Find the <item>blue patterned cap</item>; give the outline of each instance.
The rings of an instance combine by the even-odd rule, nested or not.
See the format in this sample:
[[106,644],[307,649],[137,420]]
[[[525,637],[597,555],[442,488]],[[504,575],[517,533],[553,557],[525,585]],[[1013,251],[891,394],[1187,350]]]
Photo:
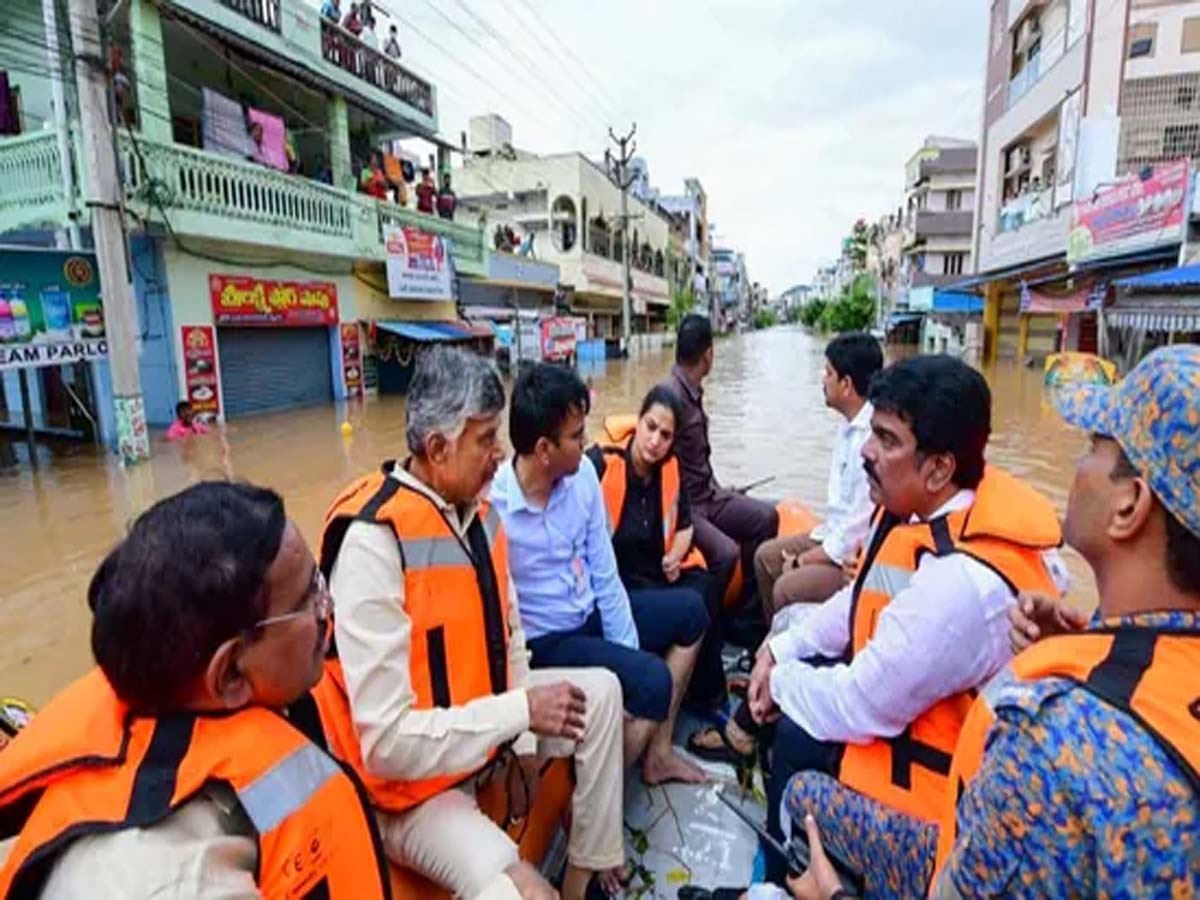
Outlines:
[[1061,387],[1056,398],[1060,413],[1070,425],[1115,439],[1166,508],[1194,535],[1200,536],[1200,345],[1182,344],[1156,350],[1141,361],[1126,377],[1113,387],[1074,385]]

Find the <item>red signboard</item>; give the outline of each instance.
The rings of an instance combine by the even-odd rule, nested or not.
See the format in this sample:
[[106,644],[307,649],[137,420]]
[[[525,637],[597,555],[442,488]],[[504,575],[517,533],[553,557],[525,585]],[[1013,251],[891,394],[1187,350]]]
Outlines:
[[328,282],[301,282],[266,280],[248,276],[215,275],[210,275],[210,296],[216,325],[295,327],[327,327],[338,323],[337,289],[335,284]]
[[185,372],[186,396],[196,414],[209,418],[216,418],[220,412],[219,377],[216,362],[215,337],[213,326],[202,325],[198,326],[182,326],[181,331]]
[[342,358],[342,372],[347,395],[354,396],[363,394],[363,378],[359,327],[357,323],[344,323],[340,326],[341,334]]
[[1154,167],[1145,180],[1138,174],[1130,175],[1115,186],[1099,190],[1093,197],[1079,197],[1074,204],[1067,251],[1068,262],[1073,265],[1086,260],[1118,254],[1161,243],[1178,242],[1181,238],[1189,191],[1190,166],[1186,159]]

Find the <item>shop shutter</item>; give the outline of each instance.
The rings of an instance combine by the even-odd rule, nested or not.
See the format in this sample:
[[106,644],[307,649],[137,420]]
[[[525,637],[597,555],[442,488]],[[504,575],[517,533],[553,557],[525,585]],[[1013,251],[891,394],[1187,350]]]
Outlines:
[[218,351],[226,416],[231,418],[263,412],[329,403],[333,399],[329,332],[324,328],[219,328],[218,333]]

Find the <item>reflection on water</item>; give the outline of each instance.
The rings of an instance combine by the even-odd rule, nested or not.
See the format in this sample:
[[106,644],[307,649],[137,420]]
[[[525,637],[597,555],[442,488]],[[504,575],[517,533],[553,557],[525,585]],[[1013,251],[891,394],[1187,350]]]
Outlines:
[[[327,407],[239,420],[220,432],[179,445],[156,442],[151,463],[126,471],[88,447],[42,457],[41,468],[0,468],[0,508],[3,512],[3,563],[0,576],[0,694],[15,694],[40,704],[90,663],[86,588],[94,567],[140,510],[197,479],[235,477],[270,486],[281,493],[304,534],[314,542],[326,505],[347,481],[387,459],[405,455],[403,398],[385,397],[338,408]],[[726,484],[743,484],[768,475],[777,477],[763,495],[799,497],[820,511],[837,417],[823,407],[820,386],[823,342],[791,328],[733,337],[718,344],[716,366],[706,391],[718,477]],[[1048,493],[1062,512],[1081,437],[1062,424],[1044,399],[1040,372],[1003,368],[988,373],[994,392],[994,431],[989,457]],[[662,353],[627,363],[594,364],[580,370],[597,394],[590,426],[598,430],[604,414],[633,411],[647,389],[667,374],[672,358]],[[1072,554],[1069,559],[1075,580],[1073,599],[1083,605],[1095,604],[1095,586],[1083,563]],[[339,432],[344,417],[355,427],[349,439]]]

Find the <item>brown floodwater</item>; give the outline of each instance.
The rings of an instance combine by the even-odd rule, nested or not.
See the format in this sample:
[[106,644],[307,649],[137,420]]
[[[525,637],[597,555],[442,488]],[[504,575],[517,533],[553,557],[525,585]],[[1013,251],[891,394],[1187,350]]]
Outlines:
[[[155,441],[151,462],[126,470],[91,447],[41,452],[36,470],[24,462],[0,470],[0,547],[0,695],[16,695],[39,705],[90,665],[86,587],[94,568],[136,515],[155,501],[199,479],[237,477],[279,490],[304,534],[314,542],[326,506],[345,482],[404,452],[404,398],[388,397],[234,421],[219,432],[178,445]],[[837,416],[823,407],[820,383],[824,342],[797,329],[782,328],[728,338],[718,344],[715,370],[705,389],[717,475],[726,484],[742,484],[771,475],[777,480],[758,491],[764,496],[801,498],[820,513]],[[1075,458],[1082,448],[1082,438],[1061,423],[1044,397],[1040,371],[1001,366],[987,373],[994,392],[994,430],[989,457],[1048,494],[1063,513]],[[581,369],[597,395],[590,423],[597,430],[605,414],[633,411],[647,389],[667,374],[672,358],[661,352],[629,362],[596,363]],[[1084,606],[1095,605],[1095,583],[1081,559],[1068,552],[1073,578],[1072,601]],[[340,427],[345,418],[353,424],[353,435],[343,438]]]

